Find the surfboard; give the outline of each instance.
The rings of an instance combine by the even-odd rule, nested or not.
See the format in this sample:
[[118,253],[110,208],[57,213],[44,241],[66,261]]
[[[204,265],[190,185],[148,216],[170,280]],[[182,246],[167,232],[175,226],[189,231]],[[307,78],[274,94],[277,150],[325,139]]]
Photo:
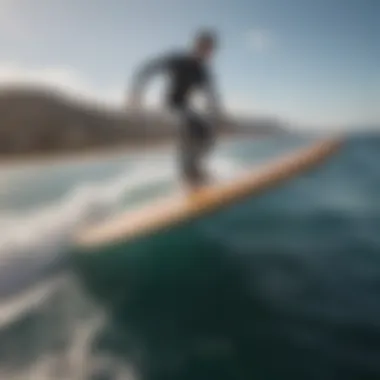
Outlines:
[[78,247],[82,249],[89,249],[108,244],[112,244],[123,241],[127,242],[162,231],[194,218],[198,218],[221,208],[242,200],[243,198],[256,195],[298,175],[318,164],[338,150],[342,142],[341,138],[330,138],[315,142],[305,147],[295,149],[290,153],[283,155],[242,174],[237,178],[227,181],[216,182],[199,189],[191,193],[179,192],[147,204],[135,210],[129,210],[112,219],[80,231],[75,240]]

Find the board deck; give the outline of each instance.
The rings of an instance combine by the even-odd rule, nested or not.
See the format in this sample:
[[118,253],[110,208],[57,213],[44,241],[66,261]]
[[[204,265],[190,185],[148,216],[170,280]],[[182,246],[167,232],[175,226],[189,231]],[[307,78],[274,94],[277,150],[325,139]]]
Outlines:
[[110,220],[84,230],[79,233],[76,239],[76,243],[83,248],[97,247],[101,245],[114,243],[121,240],[127,241],[165,229],[187,220],[198,217],[244,198],[261,192],[289,179],[318,164],[337,150],[341,144],[341,139],[335,138],[316,142],[306,147],[296,149],[291,154],[284,155],[258,167],[253,170],[225,183],[216,183],[198,190],[190,194],[178,193],[152,202],[135,210],[128,211]]

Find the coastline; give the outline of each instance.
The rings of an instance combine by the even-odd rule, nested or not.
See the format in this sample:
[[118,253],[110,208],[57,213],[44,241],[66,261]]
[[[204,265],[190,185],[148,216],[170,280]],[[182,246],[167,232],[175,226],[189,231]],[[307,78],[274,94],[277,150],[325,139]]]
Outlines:
[[[62,152],[55,154],[49,153],[16,155],[2,158],[0,158],[0,169],[14,169],[35,166],[46,166],[63,164],[81,161],[82,162],[106,158],[115,158],[127,154],[150,152],[159,152],[170,148],[175,147],[176,143],[175,139],[166,139],[160,141],[134,144],[130,143],[126,144],[122,144],[115,146],[110,146],[102,148],[87,148],[82,151]],[[218,139],[218,143],[224,143],[230,141],[239,140],[239,137],[223,136]],[[263,136],[252,136],[251,139],[263,138]]]
[[134,144],[122,144],[115,146],[110,146],[102,148],[87,148],[82,151],[62,152],[54,154],[53,153],[39,154],[37,153],[28,155],[28,154],[17,155],[1,158],[0,159],[0,169],[4,168],[9,169],[20,167],[47,165],[54,165],[64,163],[68,163],[80,161],[88,161],[105,157],[115,157],[130,153],[140,153],[146,151],[155,151],[165,149],[173,145],[173,141],[165,140],[167,141]]

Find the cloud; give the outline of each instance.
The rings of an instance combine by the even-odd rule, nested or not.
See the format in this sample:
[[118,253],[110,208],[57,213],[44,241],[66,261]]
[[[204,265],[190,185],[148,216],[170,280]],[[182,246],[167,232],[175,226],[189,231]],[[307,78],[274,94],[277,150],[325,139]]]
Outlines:
[[[124,77],[117,83],[106,86],[97,86],[94,82],[87,78],[80,71],[68,66],[42,67],[34,67],[19,65],[21,64],[0,62],[0,88],[11,87],[33,87],[56,91],[66,96],[73,97],[77,100],[88,103],[93,103],[99,106],[104,106],[114,108],[119,108],[125,105],[128,87]],[[146,94],[144,103],[147,109],[156,109],[161,107],[161,86],[157,86],[158,83],[153,84]]]
[[73,96],[80,98],[84,101],[90,101],[106,105],[116,105],[121,102],[122,94],[123,89],[118,86],[111,86],[107,88],[96,87],[84,78],[79,72],[72,68],[63,66],[59,67],[38,67],[32,68],[10,63],[0,63],[0,87],[19,86],[34,86],[42,88],[51,89],[65,94],[69,96]]
[[247,42],[249,49],[256,51],[263,51],[273,46],[273,38],[270,32],[262,29],[252,29],[247,32],[246,37]]

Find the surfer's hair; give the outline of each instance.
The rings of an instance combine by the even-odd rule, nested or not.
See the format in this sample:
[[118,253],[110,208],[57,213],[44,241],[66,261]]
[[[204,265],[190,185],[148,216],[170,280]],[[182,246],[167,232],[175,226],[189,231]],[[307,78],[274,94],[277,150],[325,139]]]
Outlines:
[[198,31],[195,37],[195,41],[197,45],[206,45],[214,47],[216,47],[218,38],[217,37],[217,33],[214,31],[210,29],[203,29],[199,31]]

